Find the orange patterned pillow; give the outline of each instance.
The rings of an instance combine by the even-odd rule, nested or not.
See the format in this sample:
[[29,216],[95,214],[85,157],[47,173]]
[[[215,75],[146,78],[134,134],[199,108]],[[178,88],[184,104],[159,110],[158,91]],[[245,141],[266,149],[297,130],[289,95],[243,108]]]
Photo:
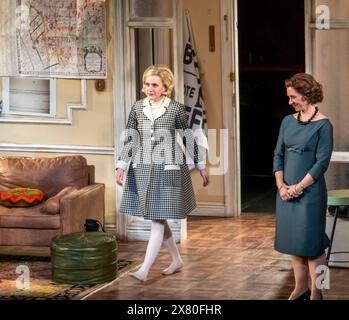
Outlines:
[[0,192],[0,205],[10,208],[17,207],[27,207],[34,206],[41,203],[44,200],[45,194],[41,191],[37,189],[25,188],[15,188]]

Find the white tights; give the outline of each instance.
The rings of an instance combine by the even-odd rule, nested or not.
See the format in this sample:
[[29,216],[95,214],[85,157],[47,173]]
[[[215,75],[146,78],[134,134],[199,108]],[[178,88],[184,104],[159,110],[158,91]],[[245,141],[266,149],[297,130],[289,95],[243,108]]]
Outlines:
[[172,233],[168,224],[166,220],[165,223],[165,232],[163,244],[168,250],[171,255],[172,259],[170,266],[162,271],[162,274],[167,275],[173,274],[174,273],[180,270],[183,266],[184,265],[178,249],[174,238],[173,237]]
[[174,239],[172,235],[171,231],[168,225],[167,221],[161,221],[153,220],[151,224],[151,231],[149,240],[143,264],[136,272],[128,273],[132,276],[136,278],[141,281],[146,281],[149,271],[157,256],[162,244],[168,249],[170,253],[172,258],[172,262],[169,267],[161,272],[165,275],[169,275],[174,273],[180,270],[183,266],[183,262],[180,255]]

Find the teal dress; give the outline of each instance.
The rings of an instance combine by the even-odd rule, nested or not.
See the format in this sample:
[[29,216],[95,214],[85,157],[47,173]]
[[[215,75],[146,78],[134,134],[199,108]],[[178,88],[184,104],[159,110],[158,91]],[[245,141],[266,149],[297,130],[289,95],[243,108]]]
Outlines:
[[299,183],[308,172],[315,181],[312,185],[306,188],[301,196],[284,202],[278,192],[276,198],[276,224],[275,249],[282,253],[298,256],[314,257],[323,254],[325,249],[329,246],[329,239],[325,232],[327,204],[327,192],[324,174],[328,167],[333,149],[333,127],[328,119],[313,121],[305,125],[300,124],[293,115],[288,115],[282,120],[278,139],[274,154],[273,171],[283,171],[284,181],[288,186]]

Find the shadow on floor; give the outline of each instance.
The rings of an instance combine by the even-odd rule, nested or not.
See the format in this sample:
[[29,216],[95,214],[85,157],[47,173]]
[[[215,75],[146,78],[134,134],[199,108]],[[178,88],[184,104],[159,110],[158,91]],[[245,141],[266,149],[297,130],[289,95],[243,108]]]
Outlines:
[[273,176],[242,176],[241,187],[241,206],[242,212],[275,212],[275,195],[276,197],[275,181]]

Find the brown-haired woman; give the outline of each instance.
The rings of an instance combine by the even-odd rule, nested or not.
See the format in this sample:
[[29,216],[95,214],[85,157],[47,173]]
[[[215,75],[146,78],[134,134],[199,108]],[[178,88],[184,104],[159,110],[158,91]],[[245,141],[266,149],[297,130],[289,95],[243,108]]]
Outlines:
[[142,281],[146,281],[149,270],[156,258],[162,244],[166,246],[172,256],[172,262],[169,267],[163,270],[163,275],[169,275],[178,271],[183,267],[183,263],[170,229],[166,219],[184,219],[196,206],[191,179],[184,154],[177,142],[177,133],[185,135],[186,147],[202,177],[204,186],[208,186],[209,178],[193,135],[189,127],[185,107],[174,100],[170,99],[173,88],[173,74],[167,66],[161,65],[152,65],[145,70],[143,76],[143,91],[147,97],[136,102],[132,106],[127,124],[126,140],[119,157],[116,167],[116,183],[123,186],[124,172],[128,167],[127,175],[120,206],[120,212],[135,216],[139,216],[151,221],[151,232],[143,264],[140,269],[130,275]]
[[[326,266],[325,250],[329,245],[329,240],[325,232],[327,201],[327,193],[324,174],[328,167],[333,147],[333,128],[328,118],[319,111],[317,104],[323,100],[322,86],[309,74],[300,73],[293,76],[285,82],[289,104],[294,108],[295,113],[284,118],[281,124],[278,140],[275,148],[273,169],[275,176],[278,193],[276,200],[276,226],[275,249],[280,252],[291,255],[295,281],[295,287],[289,298],[291,300],[300,299],[322,299],[321,288],[317,279],[319,272],[318,266]],[[309,276],[311,281],[311,290],[308,286]]]

